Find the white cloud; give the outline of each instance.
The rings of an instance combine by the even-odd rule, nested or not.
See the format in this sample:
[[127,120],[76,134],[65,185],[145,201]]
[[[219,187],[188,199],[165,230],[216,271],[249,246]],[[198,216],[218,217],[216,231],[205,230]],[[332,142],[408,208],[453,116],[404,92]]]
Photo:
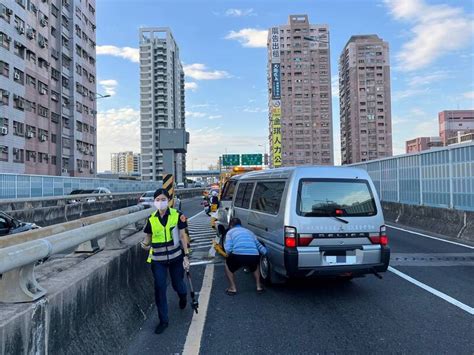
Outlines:
[[183,67],[186,76],[190,77],[196,80],[216,80],[228,78],[232,76],[225,71],[217,70],[209,70],[204,64],[196,63],[195,64],[185,65]]
[[264,107],[245,107],[243,110],[243,112],[252,113],[266,113],[268,112],[268,108]]
[[130,47],[118,47],[110,45],[97,45],[96,48],[96,55],[107,55],[119,57],[129,60],[135,63],[139,63],[139,49]]
[[408,79],[408,84],[412,87],[429,85],[433,83],[450,77],[449,72],[447,71],[436,71],[425,75],[419,75],[413,76]]
[[463,97],[470,100],[474,100],[474,91],[471,91],[463,93]]
[[418,89],[414,88],[407,88],[409,89],[394,91],[392,94],[392,99],[393,101],[397,101],[421,95],[429,93],[429,89],[427,88]]
[[258,48],[266,48],[267,44],[268,30],[262,30],[251,28],[246,28],[239,31],[232,31],[224,38],[231,40],[236,40],[240,43],[245,47]]
[[225,13],[226,16],[233,17],[255,16],[256,16],[256,14],[252,8],[248,8],[250,9],[228,9]]
[[394,18],[400,20],[411,22],[413,25],[410,30],[411,34],[411,39],[403,45],[402,49],[396,56],[399,62],[399,68],[404,71],[410,71],[419,69],[427,66],[443,55],[464,48],[465,45],[469,45],[474,33],[474,23],[472,19],[462,8],[449,6],[445,4],[439,5],[430,5],[421,0],[384,0]]
[[202,127],[198,129],[187,129],[190,133],[190,142],[187,155],[188,162],[192,162],[196,157],[198,159],[193,163],[195,169],[200,169],[201,164],[205,168],[211,164],[216,164],[219,156],[226,153],[230,154],[255,153],[263,153],[264,148],[257,146],[267,144],[268,150],[268,139],[265,134],[253,136],[249,134],[241,135],[235,135],[235,133],[221,127],[210,126],[208,127]]
[[98,162],[98,171],[111,170],[110,161],[110,154],[115,152],[128,151],[140,152],[140,112],[130,107],[116,108],[98,112],[97,116],[98,126],[97,138]]
[[198,84],[195,82],[185,82],[185,90],[196,91],[198,87]]
[[331,77],[331,81],[332,97],[335,98],[339,98],[339,77],[338,75],[334,75]]
[[99,83],[102,87],[106,95],[114,96],[116,93],[116,89],[118,85],[118,83],[116,80],[110,79],[108,80],[103,80],[99,81]]
[[208,119],[212,120],[217,119],[223,118],[223,116],[221,115],[212,115],[208,116]]
[[207,114],[202,112],[190,111],[186,111],[185,114],[186,118],[203,118],[207,116]]

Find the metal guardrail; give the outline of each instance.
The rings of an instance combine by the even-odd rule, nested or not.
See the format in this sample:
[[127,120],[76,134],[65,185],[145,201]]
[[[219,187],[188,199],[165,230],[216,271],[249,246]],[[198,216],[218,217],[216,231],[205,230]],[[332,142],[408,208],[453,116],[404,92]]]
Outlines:
[[37,262],[58,253],[69,251],[84,243],[97,239],[106,238],[105,249],[115,249],[124,247],[120,238],[120,231],[125,228],[149,217],[151,211],[147,209],[133,213],[49,236],[0,249],[0,289],[0,302],[18,303],[23,302],[32,302],[45,295],[46,291],[38,282],[35,277],[34,270]]

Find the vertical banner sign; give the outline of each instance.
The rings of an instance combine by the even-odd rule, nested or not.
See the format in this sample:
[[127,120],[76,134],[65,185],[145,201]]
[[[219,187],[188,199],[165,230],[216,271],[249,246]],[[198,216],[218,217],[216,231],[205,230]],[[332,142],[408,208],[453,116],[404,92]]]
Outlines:
[[282,142],[281,133],[281,108],[277,102],[277,100],[274,100],[273,103],[279,106],[272,107],[272,145],[273,165],[275,168],[281,166],[282,162],[282,151],[281,140]]
[[270,114],[271,130],[270,134],[271,139],[272,166],[276,168],[282,166],[281,125],[281,102],[280,57],[280,35],[279,27],[273,27],[271,30],[271,70],[272,92],[272,98]]

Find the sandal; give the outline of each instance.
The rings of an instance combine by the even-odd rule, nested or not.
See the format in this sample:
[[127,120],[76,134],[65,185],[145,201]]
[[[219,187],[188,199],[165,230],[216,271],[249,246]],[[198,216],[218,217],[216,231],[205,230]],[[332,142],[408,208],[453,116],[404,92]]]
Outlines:
[[265,289],[263,288],[261,289],[257,289],[257,294],[263,294],[265,291]]
[[228,289],[226,289],[225,292],[228,296],[235,296],[237,293],[237,291],[232,291]]

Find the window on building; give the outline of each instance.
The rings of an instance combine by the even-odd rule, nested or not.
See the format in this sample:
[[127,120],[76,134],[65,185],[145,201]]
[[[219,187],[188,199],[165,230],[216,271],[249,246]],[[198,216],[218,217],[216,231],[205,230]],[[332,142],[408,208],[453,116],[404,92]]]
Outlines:
[[10,37],[6,34],[2,32],[0,32],[0,46],[5,48],[5,49],[9,50],[10,48],[11,37]]
[[9,78],[9,64],[3,61],[0,61],[0,75],[2,75],[8,78]]
[[24,150],[22,149],[17,148],[13,148],[13,162],[16,163],[24,163]]

